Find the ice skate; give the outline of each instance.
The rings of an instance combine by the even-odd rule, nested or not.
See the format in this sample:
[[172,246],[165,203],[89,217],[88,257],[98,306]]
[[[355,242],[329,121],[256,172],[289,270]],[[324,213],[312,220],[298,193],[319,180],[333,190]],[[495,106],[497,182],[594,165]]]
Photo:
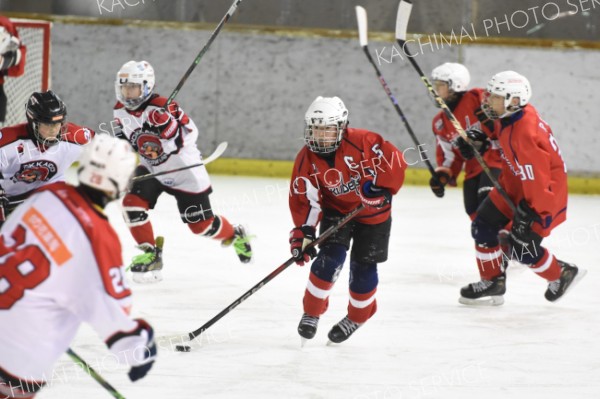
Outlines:
[[363,323],[358,323],[351,321],[346,315],[342,320],[332,327],[328,334],[329,342],[328,344],[333,343],[339,343],[343,342],[349,338]]
[[161,271],[163,267],[162,256],[162,250],[164,242],[164,237],[156,237],[156,246],[152,246],[147,244],[143,244],[137,247],[145,252],[134,257],[129,268],[131,270],[133,281],[137,283],[152,283],[162,281],[163,277]]
[[226,247],[232,245],[237,255],[242,263],[249,263],[252,258],[252,251],[250,243],[250,239],[251,237],[247,235],[243,226],[241,225],[234,225],[234,235],[232,238],[222,241],[222,246]]
[[466,305],[477,306],[498,306],[504,303],[503,294],[504,296],[506,290],[505,281],[505,275],[501,275],[489,280],[481,280],[478,282],[469,284],[461,289],[460,294],[459,303]]
[[307,341],[307,340],[311,339],[315,336],[319,320],[319,317],[312,316],[304,313],[298,326],[297,330],[301,338],[301,346],[303,347]]
[[558,262],[561,267],[561,275],[559,279],[549,283],[548,287],[545,293],[545,298],[549,301],[556,302],[564,296],[564,294],[580,281],[585,276],[587,272],[586,270],[579,270],[577,266],[573,264],[571,264],[558,260]]

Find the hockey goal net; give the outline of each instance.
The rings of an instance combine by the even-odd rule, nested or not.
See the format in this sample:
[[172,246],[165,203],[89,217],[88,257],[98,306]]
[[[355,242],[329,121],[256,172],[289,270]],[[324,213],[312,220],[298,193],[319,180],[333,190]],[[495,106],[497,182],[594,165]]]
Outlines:
[[17,77],[5,77],[4,90],[7,97],[7,108],[5,122],[0,124],[0,127],[26,122],[25,107],[26,102],[34,91],[46,91],[50,86],[50,40],[51,22],[45,21],[21,19],[11,18],[11,21],[17,30],[21,41],[27,47],[25,70],[24,75]]

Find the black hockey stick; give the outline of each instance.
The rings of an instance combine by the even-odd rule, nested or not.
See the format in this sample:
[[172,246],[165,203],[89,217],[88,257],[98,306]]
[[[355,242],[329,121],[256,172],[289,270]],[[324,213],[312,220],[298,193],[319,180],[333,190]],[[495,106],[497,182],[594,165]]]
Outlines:
[[76,363],[89,375],[95,380],[111,394],[114,398],[119,399],[125,399],[125,397],[123,396],[111,385],[101,376],[86,362],[77,354],[70,348],[66,352],[72,360]]
[[235,0],[227,12],[221,20],[213,32],[205,45],[201,50],[180,81],[175,89],[172,93],[168,98],[166,103],[163,108],[168,109],[169,104],[173,101],[186,81],[200,61],[201,59],[208,50],[210,46],[217,36],[224,25],[231,17],[235,12],[238,6],[243,0]]
[[[181,335],[162,338],[170,341],[172,347],[172,342],[188,342],[196,338],[210,327],[256,292],[291,265],[295,263],[296,259],[292,257],[285,262],[238,298],[214,317],[197,329],[188,333],[186,337]],[[365,206],[361,204],[342,219],[335,225],[330,227],[315,240],[306,247],[305,250],[317,246],[346,224],[360,212]],[[191,351],[191,347],[184,345],[175,345],[175,350],[185,352]]]
[[212,162],[218,158],[223,154],[227,147],[227,142],[221,142],[217,147],[214,152],[202,161],[202,162],[170,170],[153,173],[135,177],[131,178],[131,183],[142,181],[164,175],[196,167],[200,166],[205,165]]
[[[409,123],[401,109],[395,97],[391,91],[379,68],[372,58],[368,46],[367,12],[362,6],[355,6],[356,12],[360,44],[367,58],[375,70],[377,76],[383,88],[398,114],[401,118],[410,136],[417,147],[421,145],[417,139]],[[437,180],[437,176],[435,170],[427,157],[424,160],[432,176]]]
[[485,161],[477,149],[469,138],[457,119],[441,97],[437,94],[432,85],[419,66],[415,59],[415,55],[410,54],[407,47],[406,35],[408,22],[412,8],[412,0],[401,0],[399,4],[396,23],[396,30],[395,34],[396,40],[425,85],[433,98],[443,111],[459,134],[472,148],[476,159],[498,192],[503,198],[512,210],[516,213],[516,207],[506,192],[500,185],[495,177],[494,177]]

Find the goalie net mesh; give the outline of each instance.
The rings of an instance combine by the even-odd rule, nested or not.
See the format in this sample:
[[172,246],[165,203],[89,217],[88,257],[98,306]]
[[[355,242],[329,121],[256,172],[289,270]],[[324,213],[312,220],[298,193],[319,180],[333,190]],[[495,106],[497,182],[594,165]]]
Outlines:
[[5,122],[0,124],[0,128],[26,122],[25,107],[26,102],[34,91],[46,91],[50,86],[50,33],[51,23],[46,21],[19,19],[10,19],[17,30],[21,41],[26,47],[26,58],[25,71],[23,75],[18,77],[5,77],[4,90],[7,97],[7,108]]

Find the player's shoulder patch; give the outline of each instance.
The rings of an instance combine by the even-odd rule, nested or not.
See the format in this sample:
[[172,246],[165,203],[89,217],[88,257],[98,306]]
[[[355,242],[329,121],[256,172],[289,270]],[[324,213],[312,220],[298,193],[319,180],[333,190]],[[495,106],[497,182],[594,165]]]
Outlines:
[[432,121],[432,128],[434,132],[434,133],[439,134],[443,132],[444,122],[443,117],[443,113],[444,112],[440,111],[434,117]]
[[94,131],[84,126],[80,126],[69,122],[66,127],[66,130],[62,137],[62,140],[71,143],[80,145],[84,145],[90,142],[93,137],[94,137],[95,133]]
[[22,124],[16,125],[0,129],[0,147],[7,145],[19,140],[24,139],[28,139],[29,137],[27,130],[27,124],[26,123]]

